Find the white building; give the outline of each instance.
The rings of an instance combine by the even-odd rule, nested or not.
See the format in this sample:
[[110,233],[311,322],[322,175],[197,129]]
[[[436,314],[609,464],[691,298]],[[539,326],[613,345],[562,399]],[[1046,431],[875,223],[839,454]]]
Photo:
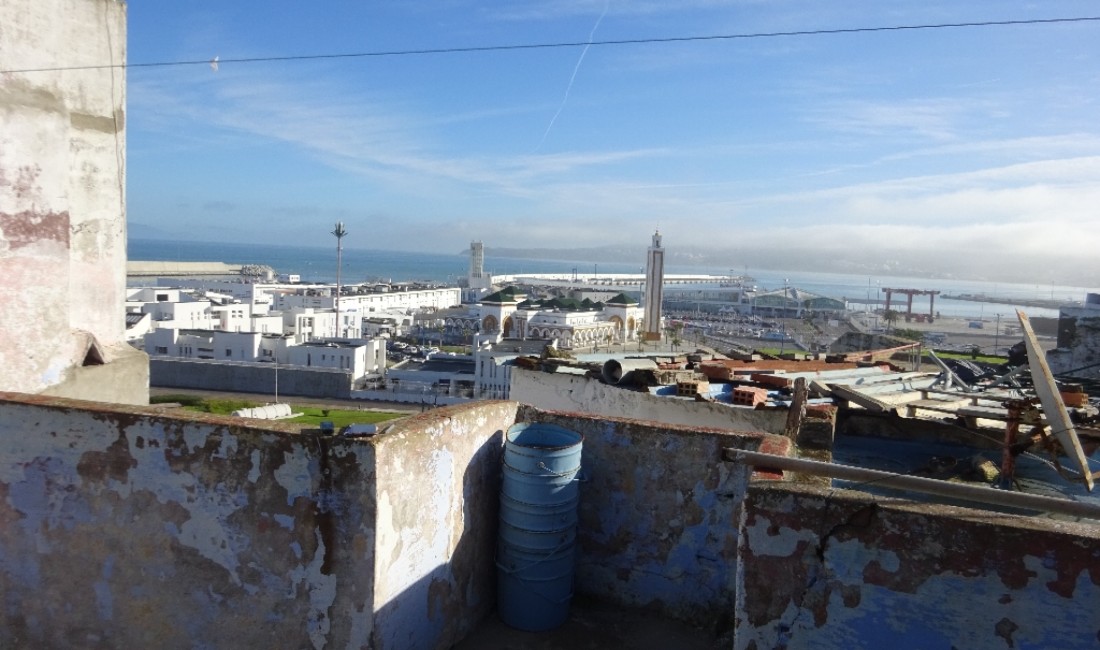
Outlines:
[[196,299],[191,295],[177,289],[139,288],[129,290],[126,303],[126,314],[144,313],[150,316],[152,329],[162,328],[177,329],[214,329],[216,325],[211,301],[204,299]]
[[150,333],[145,340],[145,348],[150,357],[168,357],[233,362],[265,362],[293,366],[329,368],[351,371],[353,380],[384,372],[386,364],[386,348],[384,339],[360,340],[311,341],[297,344],[292,337],[254,332],[228,332],[216,330],[191,330],[159,329]]
[[347,340],[313,341],[298,345],[289,345],[286,349],[287,358],[286,363],[290,365],[310,367],[331,368],[351,371],[353,380],[372,374],[379,374],[385,372],[386,362],[386,347],[384,339],[374,339],[369,341]]
[[159,281],[165,285],[204,293],[208,292],[227,295],[242,303],[252,305],[254,311],[267,311],[273,306],[274,296],[281,291],[294,291],[286,285],[274,283],[261,283],[249,282],[242,278],[235,280],[203,279],[182,279],[172,278]]
[[641,312],[636,301],[621,293],[602,304],[566,298],[555,298],[537,301],[529,300],[514,287],[508,287],[483,298],[478,308],[480,340],[503,340],[508,339],[556,341],[561,349],[573,349],[606,345],[636,340]]
[[[371,313],[399,311],[414,311],[424,309],[441,309],[461,304],[461,290],[456,287],[446,287],[394,289],[385,285],[379,286],[353,285],[343,287],[343,294],[340,299],[340,312],[358,313],[360,317]],[[299,308],[335,309],[335,287],[303,288],[291,285],[283,285],[281,291],[275,294],[274,308],[280,310]],[[293,289],[294,293],[287,293],[286,289]]]

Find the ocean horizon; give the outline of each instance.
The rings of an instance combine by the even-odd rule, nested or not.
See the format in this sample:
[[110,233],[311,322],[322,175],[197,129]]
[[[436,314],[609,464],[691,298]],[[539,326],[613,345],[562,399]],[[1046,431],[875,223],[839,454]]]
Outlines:
[[[727,267],[668,265],[665,273],[728,276],[733,272],[750,275],[759,290],[772,290],[788,286],[837,299],[855,299],[882,298],[882,287],[936,290],[948,295],[981,294],[1024,301],[1042,299],[1067,303],[1084,300],[1087,293],[1100,293],[1097,287],[999,282],[984,280],[926,278],[886,275],[846,274],[747,268],[733,262]],[[270,266],[279,274],[298,274],[305,281],[324,283],[336,280],[336,248],[230,242],[207,242],[130,238],[127,245],[128,259],[145,261],[225,262],[232,264],[258,264]],[[462,253],[450,254],[343,248],[341,278],[343,282],[408,281],[455,283],[467,274],[470,257]],[[531,273],[576,273],[583,276],[595,274],[644,273],[646,250],[640,249],[638,264],[608,262],[498,257],[486,252],[484,270],[495,275]],[[983,319],[1014,316],[1014,305],[951,300],[937,295],[934,309],[942,315]],[[1031,317],[1057,317],[1058,310],[1020,306]],[[915,297],[914,312],[927,312],[929,302],[927,297]],[[904,306],[905,298],[896,294],[893,303]]]

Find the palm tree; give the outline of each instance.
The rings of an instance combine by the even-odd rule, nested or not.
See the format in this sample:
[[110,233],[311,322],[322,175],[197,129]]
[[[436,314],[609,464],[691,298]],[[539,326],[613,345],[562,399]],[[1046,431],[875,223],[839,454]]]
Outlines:
[[899,318],[899,313],[892,309],[887,309],[882,313],[883,321],[887,324],[888,330],[893,328],[896,324]]
[[348,234],[343,222],[337,222],[334,229],[331,234],[335,236],[337,240],[337,262],[335,307],[336,315],[335,336],[338,338],[340,334],[340,305],[341,283],[342,251],[342,239]]
[[666,327],[666,334],[668,337],[672,346],[673,351],[677,350],[682,341],[681,340],[681,334],[684,327],[683,323],[678,322],[670,326]]

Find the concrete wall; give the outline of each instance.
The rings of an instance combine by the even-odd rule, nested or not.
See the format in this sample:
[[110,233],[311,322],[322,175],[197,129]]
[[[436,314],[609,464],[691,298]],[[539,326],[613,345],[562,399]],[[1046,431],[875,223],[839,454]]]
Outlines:
[[1058,348],[1047,352],[1047,361],[1052,373],[1056,375],[1066,374],[1074,378],[1093,379],[1100,378],[1100,310],[1093,305],[1078,308],[1063,307],[1060,312],[1058,339]]
[[401,422],[372,439],[377,471],[377,567],[374,590],[375,602],[382,604],[377,611],[372,648],[449,648],[495,609],[495,557],[503,432],[515,422],[517,405],[511,402],[484,402],[464,408],[444,408]]
[[740,408],[659,397],[646,393],[610,386],[583,376],[526,370],[518,367],[512,369],[510,399],[546,410],[556,410],[615,418],[627,418],[692,427],[710,427],[729,430],[783,433],[786,425],[786,411],[771,411]]
[[574,414],[543,413],[526,407],[520,413],[520,420],[551,422],[583,434],[582,463],[586,483],[581,484],[576,591],[624,605],[648,607],[661,614],[700,625],[714,626],[727,619],[735,604],[736,553],[741,502],[748,486],[747,468],[717,462],[723,447],[759,450],[764,434],[735,434],[711,429],[667,427],[627,420],[582,418]]
[[494,560],[501,431],[515,421],[516,404],[496,401],[458,410],[443,409],[388,426],[384,435],[352,439],[301,432],[289,425],[242,426],[243,420],[216,417],[168,418],[149,408],[107,409],[88,403],[0,392],[0,647],[264,648],[448,648],[491,612],[495,604]]
[[[4,73],[0,92],[0,275],[4,280],[0,287],[0,389],[36,393],[47,389],[79,396],[79,386],[65,386],[86,362],[90,348],[97,348],[95,363],[110,363],[118,358],[143,356],[125,344],[125,69],[101,66],[97,69]],[[9,70],[124,64],[126,59],[125,4],[111,0],[0,0],[0,69]],[[110,400],[129,403],[147,403],[147,374],[127,372],[112,377]]]
[[[275,395],[275,365],[262,363],[240,363],[197,360],[171,359],[152,357],[149,361],[150,383],[156,387],[202,389],[259,393]],[[349,398],[351,388],[351,371],[345,370],[278,365],[278,395],[290,395],[316,397]]]
[[914,504],[838,490],[775,484],[754,486],[748,493],[741,522],[735,649],[788,648],[864,649],[893,648],[1096,648],[1100,637],[1100,545],[1095,526],[1040,518],[1013,517],[944,506]]
[[[339,580],[357,580],[357,570],[338,577],[334,568],[357,547],[344,537],[347,530],[371,530],[373,519],[361,508],[367,484],[353,480],[343,484],[355,455],[323,460],[318,437],[238,426],[226,418],[184,421],[152,416],[139,410],[104,410],[83,402],[27,398],[0,402],[0,569],[3,608],[0,647],[316,647],[335,634],[332,621],[348,622],[370,602],[369,582],[335,602]],[[327,485],[322,480],[322,464],[340,468]],[[338,489],[339,499],[326,498]]]
[[324,436],[283,424],[211,416],[169,417],[151,407],[119,407],[0,392],[0,647],[309,647],[450,648],[495,607],[494,560],[502,433],[517,420],[554,422],[584,434],[576,590],[585,594],[736,634],[735,648],[855,648],[1094,647],[1100,638],[1100,545],[1095,526],[918,504],[794,484],[750,484],[746,466],[720,461],[722,447],[755,449],[777,438],[548,412],[503,401],[444,408],[387,425],[369,439]]

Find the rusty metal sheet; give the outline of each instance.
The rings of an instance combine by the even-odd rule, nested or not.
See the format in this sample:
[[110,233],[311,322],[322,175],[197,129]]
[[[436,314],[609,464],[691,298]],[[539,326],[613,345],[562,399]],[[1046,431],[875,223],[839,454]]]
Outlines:
[[1017,315],[1022,328],[1034,385],[1052,434],[1061,443],[1066,454],[1078,467],[1082,473],[1088,490],[1093,491],[1094,479],[1087,460],[1047,362],[1045,355],[1039,345],[1027,315],[1021,310],[1017,310]]

